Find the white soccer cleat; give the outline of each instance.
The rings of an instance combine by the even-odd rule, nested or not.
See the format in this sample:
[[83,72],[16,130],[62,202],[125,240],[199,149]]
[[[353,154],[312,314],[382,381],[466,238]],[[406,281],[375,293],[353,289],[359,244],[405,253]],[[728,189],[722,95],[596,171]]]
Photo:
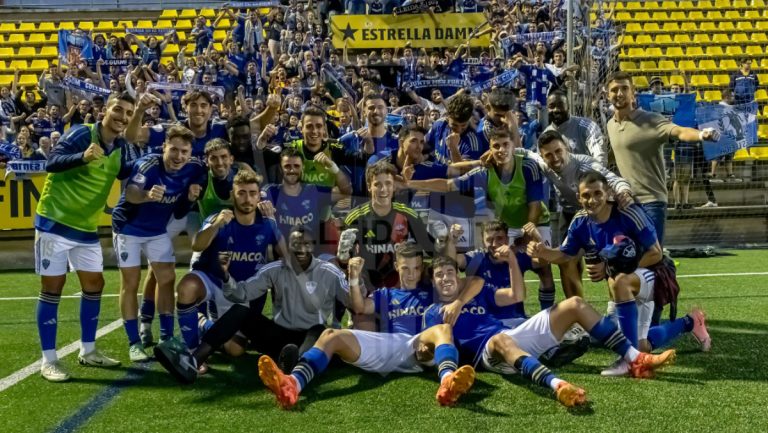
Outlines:
[[129,347],[129,357],[131,362],[146,362],[150,360],[150,357],[145,351],[144,345],[141,343],[135,343]]
[[70,375],[68,371],[64,368],[59,360],[50,363],[44,361],[41,366],[41,370],[40,373],[43,378],[51,382],[62,382],[66,381],[70,379]]
[[607,368],[601,371],[601,376],[610,377],[619,377],[628,376],[630,372],[630,367],[628,362],[623,358],[619,358],[612,364]]
[[86,354],[78,356],[78,361],[81,365],[85,366],[104,367],[114,367],[118,366],[122,363],[118,360],[110,358],[101,353],[98,349],[94,349],[94,350]]

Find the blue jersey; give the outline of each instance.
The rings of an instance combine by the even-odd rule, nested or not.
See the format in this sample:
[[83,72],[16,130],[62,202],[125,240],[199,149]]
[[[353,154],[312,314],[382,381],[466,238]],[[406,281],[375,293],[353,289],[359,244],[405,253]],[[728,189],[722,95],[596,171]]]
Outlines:
[[[484,282],[484,288],[488,288],[495,294],[497,290],[511,287],[511,281],[509,273],[509,268],[507,262],[494,262],[490,256],[486,251],[478,249],[465,253],[466,261],[466,276],[477,276],[483,278]],[[522,318],[526,317],[523,302],[501,307],[496,305],[495,300],[489,307],[492,315],[499,319]],[[529,270],[533,270],[531,258],[523,252],[517,252],[515,254],[522,274]]]
[[[493,292],[488,288],[484,287],[481,292],[471,301],[464,306],[453,328],[453,337],[460,354],[460,363],[465,364],[476,365],[480,360],[485,345],[489,339],[506,328],[496,317],[491,314],[491,307],[495,305]],[[440,303],[435,303],[428,308],[424,315],[424,329],[444,322],[439,309],[446,304]]]
[[[192,143],[192,157],[203,158],[205,146],[209,141],[216,138],[221,138],[229,142],[229,136],[225,123],[219,122],[209,121],[206,133],[203,137],[195,137]],[[174,124],[163,124],[154,126],[149,128],[149,139],[147,143],[147,147],[150,153],[162,153],[162,147],[166,137],[166,130]],[[189,128],[188,122],[181,122],[180,125]]]
[[134,185],[147,192],[155,185],[166,186],[163,198],[158,202],[151,201],[138,204],[128,203],[124,191],[112,214],[112,225],[114,233],[143,237],[157,236],[167,232],[166,227],[171,217],[177,209],[182,209],[180,213],[185,213],[182,208],[190,208],[192,204],[188,198],[188,191],[191,184],[205,185],[207,181],[207,170],[200,160],[192,159],[177,172],[166,172],[161,155],[152,154],[143,157],[135,161],[127,186]]
[[[622,235],[629,237],[641,248],[646,251],[656,244],[657,240],[656,232],[652,223],[642,208],[632,203],[626,210],[620,210],[617,205],[612,206],[610,218],[605,222],[599,223],[592,219],[583,210],[576,213],[569,227],[567,237],[559,249],[564,253],[570,256],[576,256],[581,249],[598,252],[606,246],[611,245],[615,236]],[[642,256],[643,252],[639,252],[638,256]]]
[[[440,164],[444,165],[448,165],[452,162],[447,144],[446,139],[451,132],[446,119],[438,119],[431,127],[425,138],[426,148],[433,151],[434,160]],[[460,135],[459,148],[462,160],[477,160],[487,149],[483,148],[475,130],[468,128]]]
[[[368,193],[365,180],[365,172],[366,166],[361,164],[351,167],[347,165],[346,169],[351,178],[353,186],[353,197],[368,197]],[[377,138],[372,138],[374,146],[374,155],[381,152],[392,151],[396,155],[399,144],[397,136],[388,130],[383,137]],[[363,144],[356,131],[344,135],[338,140],[342,145],[344,151],[349,154],[360,152],[363,148]]]
[[[279,236],[274,220],[263,218],[258,214],[255,223],[247,226],[240,224],[235,217],[227,224],[220,228],[209,246],[203,251],[198,260],[192,264],[192,269],[204,272],[216,285],[221,286],[223,277],[223,272],[219,263],[219,253],[224,252],[230,253],[229,273],[235,281],[244,281],[255,275],[258,270],[268,261],[267,250],[270,245],[276,246]],[[213,214],[205,219],[200,231],[210,227],[217,214]]]
[[426,310],[433,302],[433,287],[418,287],[412,290],[397,288],[384,288],[376,290],[373,294],[373,300],[376,314],[379,318],[380,324],[380,332],[393,333],[405,333],[411,335],[416,335],[422,331],[423,315]]
[[315,234],[320,235],[320,223],[330,218],[331,198],[331,188],[310,184],[303,184],[299,196],[291,196],[284,193],[282,185],[267,185],[264,191],[267,199],[272,203],[276,210],[276,216],[279,229],[284,237],[289,237],[291,227],[295,225],[308,226]]
[[[426,180],[438,178],[447,178],[447,166],[437,164],[432,161],[426,160],[414,165],[414,172],[412,176],[412,180]],[[416,194],[413,190],[403,189],[396,193],[394,200],[406,204],[410,207],[417,210],[424,210],[428,208],[432,195],[442,195],[438,193]],[[371,156],[368,161],[369,166],[374,164],[382,160],[386,160],[397,168],[399,174],[403,171],[397,160],[397,150],[386,150],[378,153]]]
[[545,108],[546,104],[547,95],[549,91],[550,85],[557,85],[557,80],[554,74],[548,68],[544,67],[539,68],[534,65],[521,65],[518,70],[525,76],[526,80],[527,100],[539,102]]

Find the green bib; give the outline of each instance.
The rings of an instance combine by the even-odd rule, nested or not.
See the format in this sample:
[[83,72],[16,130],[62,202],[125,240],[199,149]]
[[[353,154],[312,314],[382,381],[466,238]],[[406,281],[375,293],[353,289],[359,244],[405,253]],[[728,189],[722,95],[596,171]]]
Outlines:
[[200,211],[199,214],[201,223],[210,215],[218,212],[224,209],[232,208],[233,202],[231,195],[226,199],[221,199],[216,193],[213,182],[214,174],[209,171],[207,186],[204,195],[198,202]]
[[[336,176],[327,169],[327,168],[311,159],[306,157],[303,140],[297,140],[291,143],[291,146],[297,149],[302,154],[303,164],[303,172],[301,181],[305,183],[332,188],[336,185]],[[330,151],[327,147],[322,152],[327,154],[330,158]]]
[[[494,206],[496,217],[507,224],[511,228],[522,228],[528,221],[528,211],[525,179],[523,175],[523,156],[519,155],[515,155],[515,167],[514,174],[510,182],[506,184],[503,183],[493,168],[488,169],[488,189],[487,193]],[[545,205],[543,205],[543,211],[538,225],[549,223],[549,213]]]
[[[99,218],[103,212],[113,184],[121,168],[122,149],[118,148],[102,159],[92,161],[84,165],[61,172],[48,174],[46,178],[36,210],[37,214],[61,224],[83,232],[97,232]],[[86,124],[91,134],[91,143],[100,144],[99,136],[96,124]]]

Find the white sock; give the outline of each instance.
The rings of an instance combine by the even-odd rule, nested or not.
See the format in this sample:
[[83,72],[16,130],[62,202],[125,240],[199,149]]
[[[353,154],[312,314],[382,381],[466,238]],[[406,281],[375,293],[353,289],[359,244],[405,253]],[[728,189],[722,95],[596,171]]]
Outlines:
[[42,355],[44,363],[53,363],[59,360],[55,349],[50,349],[52,350],[46,350],[42,351]]
[[80,355],[82,356],[91,352],[96,349],[95,348],[95,342],[81,342],[80,349]]
[[624,354],[624,359],[630,363],[634,361],[638,357],[640,353],[636,348],[632,347],[630,347],[628,351]]
[[140,332],[145,332],[146,330],[151,329],[151,323],[140,322]]
[[552,390],[557,390],[558,385],[564,380],[556,378],[555,378],[549,384]]

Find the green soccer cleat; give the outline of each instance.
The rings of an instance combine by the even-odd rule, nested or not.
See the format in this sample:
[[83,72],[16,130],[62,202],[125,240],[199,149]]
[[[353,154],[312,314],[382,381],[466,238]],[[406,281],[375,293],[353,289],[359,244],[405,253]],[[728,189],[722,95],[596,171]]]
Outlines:
[[195,382],[198,374],[197,364],[195,358],[189,352],[183,343],[174,337],[155,346],[153,349],[155,357],[160,364],[179,382],[185,384],[191,384]]
[[145,352],[145,346],[141,343],[135,343],[129,347],[129,357],[131,362],[146,362],[150,360],[150,356]]
[[59,360],[50,363],[48,362],[42,362],[41,367],[40,373],[43,378],[51,382],[62,382],[70,380],[70,374],[64,367]]
[[97,349],[94,350],[86,354],[78,356],[78,361],[80,365],[86,366],[90,366],[107,368],[120,366],[121,362],[118,360],[110,358],[103,354]]

